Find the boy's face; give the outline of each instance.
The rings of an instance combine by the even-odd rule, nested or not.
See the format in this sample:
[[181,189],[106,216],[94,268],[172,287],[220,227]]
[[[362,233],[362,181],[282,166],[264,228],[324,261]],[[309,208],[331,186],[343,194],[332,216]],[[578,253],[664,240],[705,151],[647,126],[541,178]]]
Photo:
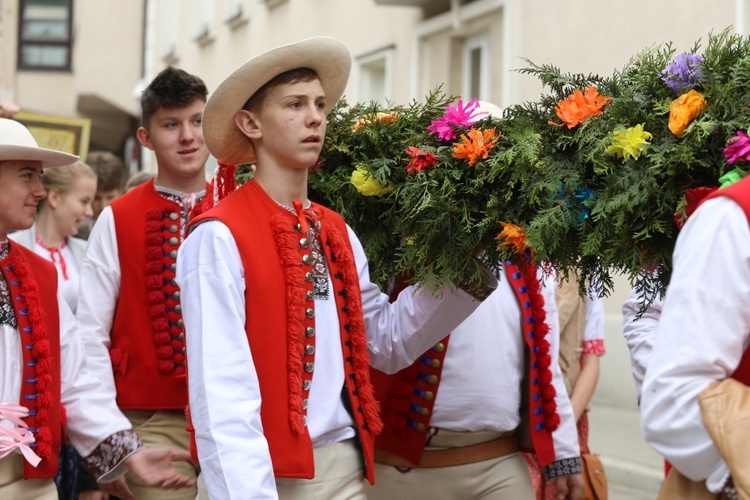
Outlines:
[[107,191],[96,191],[94,198],[91,204],[93,211],[93,218],[96,220],[103,210],[105,208],[111,204],[114,200],[122,194],[122,189],[117,188]]
[[151,117],[148,130],[142,127],[138,131],[138,138],[141,144],[155,152],[160,175],[185,179],[190,179],[205,175],[204,168],[209,154],[204,141],[201,124],[201,117],[205,101],[198,99],[185,107],[168,109],[160,108]]
[[254,116],[261,134],[261,142],[259,146],[282,166],[305,170],[317,161],[323,146],[327,122],[323,110],[326,100],[324,92],[319,80],[315,79],[311,81],[281,84],[269,90],[263,101],[261,108]]
[[34,161],[11,160],[0,162],[0,240],[5,240],[9,231],[27,229],[32,226],[37,210],[37,205],[46,195],[46,191],[43,186],[41,180],[42,171],[41,162]]

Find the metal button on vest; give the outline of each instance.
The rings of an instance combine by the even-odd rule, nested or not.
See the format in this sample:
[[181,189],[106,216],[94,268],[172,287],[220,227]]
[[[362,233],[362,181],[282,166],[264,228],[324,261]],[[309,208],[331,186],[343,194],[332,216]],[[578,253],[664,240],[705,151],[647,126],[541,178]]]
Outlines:
[[180,333],[178,337],[180,341],[184,341],[184,333]]
[[433,347],[436,352],[443,352],[445,349],[445,345],[441,342],[439,342]]
[[174,279],[170,280],[170,281],[173,286],[177,286],[177,284],[176,279]]
[[429,416],[430,412],[429,408],[423,407],[419,410],[419,414],[424,417]]
[[424,423],[421,423],[421,422],[417,424],[416,428],[418,431],[419,432],[423,432],[425,431],[425,427]]
[[430,365],[433,369],[437,369],[440,368],[441,364],[441,361],[437,359],[432,359],[430,363]]
[[173,224],[168,227],[169,232],[174,233],[176,233],[178,229],[178,226]]
[[428,383],[432,385],[434,385],[438,383],[438,377],[435,375],[430,375],[428,378]]
[[309,356],[313,355],[315,352],[315,346],[311,344],[307,344],[305,347],[305,354]]
[[305,415],[303,415],[303,426],[307,427],[307,416]]
[[307,337],[311,337],[315,336],[315,328],[311,326],[308,326],[306,329],[305,333]]
[[303,409],[307,409],[308,407],[308,399],[304,398],[302,402],[302,407]]
[[307,379],[303,381],[302,389],[306,391],[310,389],[311,385],[311,379]]
[[300,224],[298,223],[293,226],[294,230],[299,231],[297,232],[302,232],[302,228]]
[[181,328],[183,327],[183,322],[182,318],[181,318],[177,320],[177,326]]
[[312,373],[314,369],[314,363],[312,362],[306,362],[304,365],[304,369],[306,373]]
[[[176,259],[178,254],[177,250],[171,250],[169,254],[171,258]],[[172,243],[170,239],[170,243],[177,245],[176,244],[178,243]],[[176,238],[172,238],[175,239],[176,241]]]
[[184,346],[181,350],[180,348],[180,352],[184,355],[186,353],[186,349]]
[[179,241],[178,238],[174,237],[171,237],[169,240],[169,244],[174,246],[178,245]]
[[306,281],[311,282],[313,281],[313,276],[312,272],[308,272],[310,271],[306,272],[305,277]]
[[308,301],[312,301],[314,298],[314,294],[312,290],[308,290],[306,293],[306,298]]
[[311,261],[311,258],[309,254],[304,254],[302,258],[302,262],[306,265],[310,265]]
[[306,317],[310,319],[314,318],[315,316],[315,310],[312,308],[307,308],[305,312]]
[[307,238],[301,238],[299,241],[301,248],[308,248],[309,244],[309,242]]
[[180,313],[181,311],[181,305],[179,304],[177,304],[174,309],[176,311],[174,312]]
[[176,263],[172,263],[170,266],[170,270],[172,271],[176,271]]
[[179,214],[175,212],[171,212],[169,215],[169,218],[174,221],[175,221],[179,218]]
[[423,398],[428,401],[430,401],[434,399],[434,393],[431,391],[425,391]]
[[180,296],[180,291],[177,291],[173,293],[173,297],[175,300],[179,300]]

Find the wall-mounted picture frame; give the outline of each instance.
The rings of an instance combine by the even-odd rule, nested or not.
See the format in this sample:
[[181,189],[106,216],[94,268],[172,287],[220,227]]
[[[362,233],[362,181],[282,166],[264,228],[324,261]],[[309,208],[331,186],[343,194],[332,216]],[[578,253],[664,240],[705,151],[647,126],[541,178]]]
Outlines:
[[91,120],[86,118],[72,118],[22,112],[13,115],[14,119],[24,124],[31,132],[40,147],[62,151],[77,155],[84,161],[88,155],[91,129]]

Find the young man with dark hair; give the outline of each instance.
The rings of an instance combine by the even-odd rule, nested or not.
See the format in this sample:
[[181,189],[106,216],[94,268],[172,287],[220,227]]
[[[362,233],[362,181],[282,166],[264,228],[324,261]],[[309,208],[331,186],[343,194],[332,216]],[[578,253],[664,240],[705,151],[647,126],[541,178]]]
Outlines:
[[[156,176],[117,199],[102,212],[93,229],[82,268],[81,289],[77,314],[91,369],[103,382],[108,396],[115,399],[144,442],[169,444],[186,451],[189,442],[184,412],[187,402],[183,324],[179,289],[174,281],[177,251],[185,235],[185,228],[193,208],[204,196],[206,187],[204,166],[208,156],[201,128],[201,114],[208,94],[202,79],[170,66],[161,72],[144,91],[141,99],[143,122],[137,133],[140,142],[155,153],[157,164]],[[195,490],[165,492],[146,487],[128,476],[129,485],[139,499],[186,499],[195,497]],[[197,471],[187,463],[181,471],[195,479]]]

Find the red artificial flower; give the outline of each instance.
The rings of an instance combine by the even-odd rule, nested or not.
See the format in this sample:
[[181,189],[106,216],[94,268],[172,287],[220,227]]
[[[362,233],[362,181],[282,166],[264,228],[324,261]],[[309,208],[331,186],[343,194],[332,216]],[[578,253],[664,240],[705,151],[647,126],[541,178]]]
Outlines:
[[434,154],[416,147],[411,146],[405,151],[412,159],[407,166],[407,173],[416,173],[426,168],[434,166],[439,158],[438,156]]

